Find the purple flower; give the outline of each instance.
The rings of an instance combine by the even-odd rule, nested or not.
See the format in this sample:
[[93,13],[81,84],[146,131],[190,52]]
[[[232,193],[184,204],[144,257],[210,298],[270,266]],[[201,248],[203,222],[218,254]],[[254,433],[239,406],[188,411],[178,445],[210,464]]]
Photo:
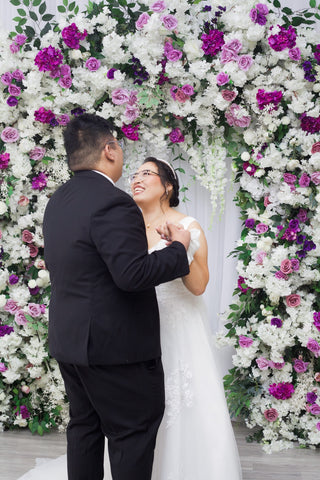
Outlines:
[[37,295],[39,293],[40,289],[37,285],[35,288],[32,288],[28,287],[29,289],[30,294],[33,296]]
[[271,35],[268,39],[268,42],[271,48],[276,51],[281,51],[287,48],[291,49],[292,48],[296,45],[296,33],[294,28],[290,25],[287,31],[282,25],[280,28],[280,33],[275,35]]
[[316,415],[320,415],[320,406],[318,404],[314,403],[310,406],[309,410],[311,414]]
[[256,359],[256,362],[260,370],[268,370],[269,366],[269,361],[263,357],[260,357]]
[[238,59],[238,54],[233,50],[229,48],[225,45],[224,44],[221,50],[221,54],[220,59],[221,63],[225,64],[230,62],[237,61]]
[[70,113],[75,116],[79,116],[85,113],[86,109],[80,108],[82,107],[78,107],[74,109],[72,109]]
[[315,403],[318,397],[314,392],[308,392],[306,395],[306,401],[311,404]]
[[246,219],[245,224],[246,227],[250,229],[253,229],[255,225],[255,220],[251,218],[250,219]]
[[107,74],[107,78],[110,79],[114,79],[114,74],[117,70],[116,68],[112,68],[108,70]]
[[8,88],[8,90],[9,94],[15,96],[19,96],[21,93],[21,88],[14,84],[10,84]]
[[306,372],[309,364],[308,362],[304,362],[303,360],[299,359],[295,359],[294,366],[293,365],[294,370],[298,373],[302,373]]
[[263,4],[257,4],[250,12],[250,17],[253,22],[260,25],[265,25],[267,21],[266,16],[269,12],[269,10],[267,6]]
[[263,110],[266,105],[272,104],[274,105],[273,110],[277,110],[278,106],[282,99],[283,95],[281,91],[275,91],[267,92],[263,89],[258,89],[258,94],[257,92],[256,97],[258,104],[259,110]]
[[29,155],[30,159],[37,161],[42,160],[46,152],[46,150],[44,147],[40,147],[36,146],[29,152]]
[[83,33],[81,33],[75,23],[73,23],[69,26],[64,28],[61,33],[64,41],[66,45],[70,48],[75,49],[79,49],[80,47],[79,41],[84,39],[87,35],[87,31],[85,29]]
[[289,222],[289,229],[290,229],[294,232],[298,232],[300,231],[299,224],[299,220],[297,219],[291,219]]
[[7,100],[7,104],[11,107],[13,107],[17,105],[18,103],[18,99],[14,96],[9,96]]
[[238,57],[237,60],[238,65],[241,70],[247,71],[250,69],[253,64],[253,60],[251,56],[249,55],[242,55]]
[[[308,220],[307,210],[300,208],[299,213],[298,211],[297,217],[299,221],[299,222],[304,223]],[[311,178],[312,180],[312,176],[311,174]]]
[[302,114],[300,118],[301,120],[301,128],[302,130],[312,134],[317,133],[320,131],[320,116],[318,117],[314,117],[308,116],[304,113],[305,114]]
[[281,271],[277,271],[276,273],[275,271],[275,276],[277,279],[281,279],[288,280],[288,278],[289,278],[287,274],[285,274]]
[[275,318],[272,318],[270,322],[271,324],[272,325],[278,327],[276,328],[281,328],[283,324],[283,321],[279,318],[273,317]]
[[220,52],[225,42],[224,41],[224,33],[221,31],[214,29],[215,30],[210,30],[208,34],[202,34],[201,39],[203,42],[201,47],[204,52],[205,55],[215,56],[216,55]]
[[256,225],[256,232],[259,234],[263,234],[267,232],[269,228],[268,225],[267,225],[263,223],[260,223]]
[[189,85],[190,84],[186,84],[182,86],[181,89],[187,96],[192,96],[194,94],[194,90],[193,86]]
[[90,57],[86,62],[85,64],[86,68],[87,68],[91,71],[96,71],[100,68],[101,64],[100,60],[99,60],[94,57]]
[[0,362],[0,372],[4,372],[8,369],[4,363],[2,362]]
[[11,84],[13,77],[13,75],[9,72],[4,72],[6,73],[2,74],[1,78],[1,82],[5,85],[7,85],[7,86]]
[[150,18],[149,14],[145,12],[143,12],[139,17],[135,24],[137,30],[142,30],[144,26],[145,25],[147,24]]
[[164,48],[164,54],[169,61],[177,61],[181,59],[183,54],[182,53],[181,51],[173,48],[170,42],[166,42]]
[[135,125],[129,124],[131,125],[123,125],[121,129],[125,136],[129,139],[134,141],[138,141],[139,139],[139,133],[138,128],[139,130],[139,125],[133,126]]
[[71,87],[72,83],[72,78],[69,76],[60,77],[58,82],[61,87],[65,89],[67,89]]
[[55,114],[49,109],[50,110],[46,110],[44,107],[40,107],[40,109],[36,110],[34,113],[35,120],[40,122],[43,123],[47,123],[49,124],[52,119],[55,118]]
[[18,283],[19,279],[19,277],[17,275],[13,274],[9,276],[9,283],[10,285],[14,285],[14,284]]
[[25,405],[21,405],[18,409],[15,415],[22,415],[20,416],[24,419],[26,419],[30,418],[30,414],[27,407]]
[[0,169],[2,170],[7,168],[10,160],[10,154],[5,152],[6,153],[0,154]]
[[299,185],[302,187],[308,187],[310,183],[310,177],[304,172],[301,176],[299,180]]
[[0,325],[0,337],[2,337],[6,335],[10,335],[14,330],[13,327],[6,325]]
[[311,240],[305,240],[303,247],[303,250],[306,251],[310,251],[315,249],[316,247],[315,243]]
[[19,45],[15,44],[17,43],[13,43],[9,45],[11,46],[9,47],[11,52],[14,54],[18,52],[20,50]]
[[257,169],[257,166],[246,161],[246,162],[243,163],[243,168],[246,173],[251,176],[253,176]]
[[14,37],[13,41],[14,40],[17,45],[21,46],[26,42],[27,38],[27,36],[23,34],[18,34]]
[[50,46],[45,48],[38,53],[35,59],[35,63],[38,67],[40,71],[50,71],[54,70],[59,67],[63,60],[63,55],[61,50],[56,49],[50,45]]
[[253,339],[252,339],[249,337],[242,335],[240,335],[239,338],[239,343],[240,347],[245,348],[246,348],[250,347],[253,343]]
[[15,314],[15,318],[14,319],[17,324],[21,326],[23,326],[27,324],[27,320],[23,311],[22,310],[18,310]]
[[36,318],[40,316],[41,316],[42,313],[40,305],[35,303],[29,303],[28,306],[28,310],[31,317]]
[[165,15],[161,19],[165,28],[172,31],[173,30],[177,28],[178,22],[176,18],[172,15]]
[[314,312],[313,315],[314,322],[313,323],[319,332],[320,330],[320,312]]
[[166,6],[164,1],[162,0],[157,0],[150,8],[153,12],[157,12],[159,13],[165,10]]
[[130,122],[131,123],[139,117],[140,111],[138,107],[136,106],[130,105],[128,104],[124,113],[124,114],[126,117]]
[[294,389],[293,385],[290,383],[284,382],[282,382],[277,384],[275,383],[270,385],[269,388],[269,393],[277,399],[284,400],[291,398],[295,390]]
[[289,173],[285,173],[283,176],[283,178],[284,182],[288,184],[288,185],[292,185],[296,182],[297,178],[296,175],[291,174]]
[[129,90],[120,88],[115,90],[112,93],[112,100],[114,104],[119,105],[127,103],[129,101],[130,95]]
[[22,81],[25,77],[22,71],[18,69],[12,72],[12,76],[15,80],[20,81]]
[[297,47],[290,49],[288,53],[290,59],[292,59],[294,61],[299,61],[301,58],[301,52],[299,48]]
[[47,178],[48,178],[46,174],[42,172],[41,171],[38,175],[32,178],[32,189],[41,191],[46,187],[47,183]]
[[18,130],[12,127],[5,127],[1,134],[1,139],[6,143],[12,143],[16,142],[19,138],[20,136]]
[[217,75],[216,80],[218,86],[222,86],[228,83],[229,81],[229,75],[223,72],[221,72]]
[[65,114],[61,114],[61,115],[57,117],[57,122],[58,120],[59,125],[65,126],[69,123],[70,119],[69,115]]
[[315,356],[317,359],[320,355],[320,346],[316,340],[311,338],[309,338],[309,339],[306,346]]
[[238,281],[238,286],[239,290],[243,293],[246,293],[249,289],[250,291],[250,287],[248,287],[245,283],[245,278],[241,276],[239,276]]
[[180,129],[178,128],[174,128],[169,135],[169,138],[172,143],[180,143],[184,142],[185,138],[182,133]]
[[299,271],[300,265],[300,263],[298,259],[294,258],[292,259],[291,260],[291,264],[293,271]]

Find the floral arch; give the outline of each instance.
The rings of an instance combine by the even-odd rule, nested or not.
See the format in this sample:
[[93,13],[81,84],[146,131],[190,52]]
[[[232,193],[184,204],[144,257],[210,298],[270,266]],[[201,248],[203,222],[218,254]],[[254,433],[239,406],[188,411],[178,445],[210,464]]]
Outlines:
[[320,17],[316,0],[310,0],[310,7],[298,13],[287,7],[282,9],[279,2],[180,0],[139,1],[121,0],[89,1],[86,11],[81,13],[73,0],[62,0],[58,10],[61,14],[59,21],[46,12],[46,2],[42,0],[9,0],[17,8],[16,31],[1,39],[0,56],[1,133],[0,154],[1,183],[0,364],[0,422],[4,428],[27,427],[41,434],[56,426],[64,428],[67,417],[67,406],[62,382],[56,364],[47,351],[47,309],[50,293],[49,276],[43,261],[42,217],[49,195],[70,176],[65,163],[61,130],[73,116],[92,111],[114,120],[118,137],[124,138],[128,163],[124,175],[130,174],[144,156],[156,150],[162,157],[171,159],[176,169],[182,171],[184,162],[190,163],[198,180],[210,190],[213,210],[223,207],[227,157],[231,158],[235,180],[240,186],[235,200],[240,209],[244,227],[234,253],[238,258],[239,279],[235,302],[228,308],[226,330],[218,336],[220,343],[235,346],[234,367],[224,379],[231,414],[243,416],[250,427],[256,427],[255,439],[262,440],[268,452],[290,447],[296,442],[303,446],[320,446],[320,206],[320,102],[320,46],[313,22]]

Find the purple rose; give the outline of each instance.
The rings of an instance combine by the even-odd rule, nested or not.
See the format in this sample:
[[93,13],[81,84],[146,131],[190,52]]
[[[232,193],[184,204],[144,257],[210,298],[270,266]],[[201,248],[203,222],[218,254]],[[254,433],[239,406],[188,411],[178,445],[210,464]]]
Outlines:
[[315,356],[317,359],[320,355],[320,346],[317,341],[311,338],[309,338],[309,339],[306,346]]
[[41,160],[44,156],[46,152],[46,149],[43,147],[39,147],[35,146],[29,153],[29,157],[33,160],[37,161]]
[[85,64],[86,68],[87,68],[91,71],[96,71],[100,68],[101,64],[100,60],[99,60],[94,57],[90,57],[86,62]]
[[17,275],[13,274],[9,276],[9,284],[12,285],[13,285],[19,282],[19,277]]
[[246,71],[250,69],[253,64],[253,60],[251,56],[249,55],[242,55],[238,57],[237,62],[240,69]]
[[225,64],[233,61],[237,61],[238,60],[238,56],[237,53],[234,52],[234,50],[227,48],[225,45],[222,47],[220,59],[221,63]]
[[22,310],[18,310],[15,314],[15,322],[19,325],[23,326],[27,324],[27,320],[23,311]]
[[250,229],[253,229],[255,225],[255,220],[251,218],[250,219],[246,219],[245,224],[246,227]]
[[173,30],[177,28],[178,23],[177,19],[172,15],[166,15],[164,16],[163,16],[161,20],[162,20],[164,27],[169,30]]
[[42,123],[47,123],[49,124],[52,119],[55,118],[55,114],[49,109],[47,111],[44,107],[40,107],[39,109],[34,112],[34,116],[36,121],[38,121]]
[[306,372],[309,364],[308,362],[304,362],[304,361],[300,359],[296,359],[293,366],[294,370],[298,373],[302,373]]
[[17,45],[22,46],[26,41],[27,40],[27,36],[23,34],[18,34],[14,37],[14,41],[15,41]]
[[2,154],[0,154],[0,169],[2,170],[7,168],[10,160],[10,154],[6,152]]
[[194,90],[193,86],[189,85],[190,84],[186,84],[182,86],[181,89],[186,95],[191,96],[194,94]]
[[13,107],[17,105],[18,103],[18,99],[16,97],[12,96],[9,96],[7,100],[7,104],[11,107]]
[[313,323],[315,327],[316,327],[319,332],[320,330],[320,312],[314,312],[313,315],[313,319],[314,319]]
[[184,142],[185,139],[180,129],[178,128],[174,128],[169,135],[169,138],[172,143],[180,143]]
[[293,271],[299,271],[300,265],[300,263],[298,259],[294,258],[292,259],[291,260],[291,264]]
[[32,178],[32,189],[41,191],[46,187],[47,183],[47,175],[42,172],[41,171],[38,175]]
[[269,388],[269,393],[277,399],[281,400],[285,400],[291,398],[295,390],[292,384],[286,382],[282,382],[278,384],[275,383],[270,385]]
[[228,83],[229,82],[229,78],[228,74],[224,73],[225,72],[221,72],[217,75],[216,80],[218,86],[222,86]]
[[0,362],[0,372],[4,372],[8,369],[3,362]]
[[80,47],[79,41],[84,39],[87,35],[87,31],[85,29],[83,33],[81,33],[75,23],[73,23],[67,27],[64,28],[61,33],[63,39],[66,45],[70,48],[75,49],[79,49]]
[[31,317],[36,318],[40,316],[41,316],[42,312],[41,311],[40,305],[35,303],[29,303],[28,306],[28,310]]
[[66,77],[61,77],[58,82],[61,87],[65,89],[69,89],[71,87],[72,83],[72,78],[68,76],[64,76]]
[[249,337],[242,335],[240,335],[239,338],[239,346],[243,348],[247,348],[251,346],[253,343],[253,339],[252,339]]
[[114,79],[114,74],[117,70],[116,68],[112,68],[108,70],[107,74],[107,78],[110,79]]
[[11,84],[13,77],[13,75],[9,72],[5,72],[1,77],[1,81],[4,85],[8,85],[7,86]]
[[12,143],[16,142],[19,138],[20,136],[18,130],[12,127],[7,127],[2,131],[1,135],[1,139],[6,143]]
[[12,72],[12,76],[15,80],[20,81],[21,81],[25,78],[23,72],[20,70],[18,69]]
[[275,318],[272,318],[270,322],[271,324],[272,325],[278,327],[276,328],[281,328],[283,324],[283,321],[279,318],[273,317]]
[[275,273],[275,277],[278,279],[283,279],[287,281],[289,278],[287,274],[285,274],[281,271],[276,271]]
[[10,95],[15,96],[19,96],[21,93],[21,88],[14,84],[10,84],[8,88],[8,91]]
[[263,357],[260,357],[256,359],[256,362],[260,370],[267,370],[269,367],[269,361],[267,360]]
[[318,404],[314,403],[315,404],[312,404],[309,408],[310,413],[314,415],[320,415],[320,406]]
[[137,30],[142,30],[144,26],[145,25],[147,24],[150,18],[149,14],[145,12],[143,12],[139,17],[135,24]]
[[311,180],[315,185],[319,185],[320,183],[320,171],[316,171],[311,174]]
[[173,48],[169,50],[168,51],[166,55],[166,56],[168,60],[173,62],[178,61],[181,59],[183,54],[182,51]]
[[6,335],[10,335],[13,331],[14,333],[14,328],[8,325],[0,325],[0,337],[2,337]]
[[[299,221],[299,222],[304,223],[308,220],[308,214],[307,210],[300,208],[299,213],[298,211],[297,217]],[[312,174],[311,176],[311,181],[312,179]]]
[[124,113],[126,117],[129,121],[131,123],[139,117],[140,111],[138,107],[134,106],[132,106],[128,104]]
[[17,303],[10,299],[6,302],[6,305],[4,306],[4,310],[14,315],[15,313],[19,311],[19,306],[18,308]]
[[293,231],[294,232],[298,232],[300,231],[299,220],[297,219],[291,219],[289,222],[289,229]]
[[285,173],[283,176],[283,178],[284,182],[288,184],[288,185],[292,185],[296,182],[297,178],[296,175],[291,174],[289,173]]
[[65,126],[69,123],[70,119],[69,115],[67,114],[61,114],[61,115],[57,117],[57,122],[58,120],[59,125],[64,126]]
[[287,31],[284,27],[280,26],[280,33],[275,35],[271,35],[268,39],[268,42],[271,48],[276,51],[281,51],[287,48],[291,49],[292,48],[296,45],[296,33],[294,28],[290,25]]
[[306,401],[311,404],[315,403],[318,397],[316,394],[317,393],[312,392],[308,392],[306,395]]
[[153,12],[159,12],[157,13],[164,11],[166,7],[165,2],[163,0],[159,0],[155,2],[150,8]]
[[301,176],[299,180],[299,185],[302,187],[308,187],[310,183],[310,177],[304,172]]
[[256,232],[259,234],[263,234],[267,232],[269,228],[266,224],[260,223],[256,225]]
[[115,90],[112,93],[112,100],[114,104],[119,105],[127,103],[129,101],[130,95],[129,91],[125,89],[120,88]]
[[253,176],[257,169],[257,166],[248,162],[244,162],[243,164],[243,168],[246,173],[251,176]]
[[299,61],[301,58],[301,52],[299,48],[297,47],[290,49],[288,53],[290,59],[294,61]]
[[11,43],[9,49],[10,47],[10,51],[14,54],[17,53],[20,49],[19,45],[15,44],[17,43]]

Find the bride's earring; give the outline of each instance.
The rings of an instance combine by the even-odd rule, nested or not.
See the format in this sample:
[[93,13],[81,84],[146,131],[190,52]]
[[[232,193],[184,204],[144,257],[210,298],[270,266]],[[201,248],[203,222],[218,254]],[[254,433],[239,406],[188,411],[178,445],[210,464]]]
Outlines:
[[169,193],[167,187],[165,187],[165,192],[167,198]]

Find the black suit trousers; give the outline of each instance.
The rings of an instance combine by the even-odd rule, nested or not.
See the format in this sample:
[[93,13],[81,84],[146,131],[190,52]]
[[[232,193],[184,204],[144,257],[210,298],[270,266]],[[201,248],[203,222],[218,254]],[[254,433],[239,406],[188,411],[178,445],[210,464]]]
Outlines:
[[105,437],[107,437],[111,469],[113,480],[151,480],[154,451],[157,432],[164,412],[164,382],[161,358],[127,365],[80,366],[58,362],[63,377],[70,405],[70,419],[67,431],[68,448],[67,455],[69,480],[102,480],[104,475],[103,465]]

